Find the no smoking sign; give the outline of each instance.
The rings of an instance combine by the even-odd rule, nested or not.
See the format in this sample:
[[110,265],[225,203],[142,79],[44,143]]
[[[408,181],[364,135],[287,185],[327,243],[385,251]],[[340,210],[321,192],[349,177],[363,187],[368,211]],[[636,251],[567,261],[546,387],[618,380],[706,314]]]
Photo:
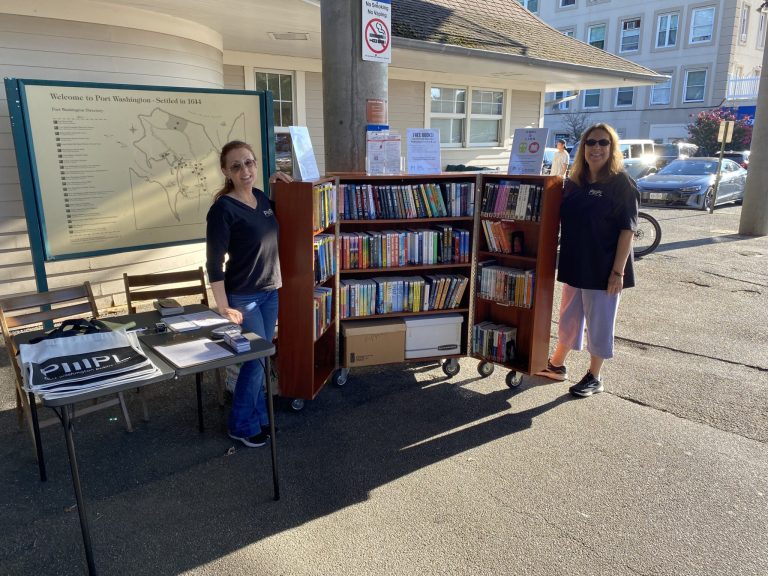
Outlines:
[[386,63],[391,62],[391,0],[362,0],[362,60]]

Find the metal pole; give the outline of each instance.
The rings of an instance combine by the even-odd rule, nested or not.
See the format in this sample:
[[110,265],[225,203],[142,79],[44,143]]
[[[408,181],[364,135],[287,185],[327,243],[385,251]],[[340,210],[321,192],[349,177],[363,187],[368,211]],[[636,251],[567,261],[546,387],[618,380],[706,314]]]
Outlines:
[[713,196],[709,210],[709,214],[713,214],[718,192],[719,185],[721,177],[721,173],[722,163],[725,146],[725,142],[726,138],[723,137],[721,144],[719,155],[715,181],[713,188]]

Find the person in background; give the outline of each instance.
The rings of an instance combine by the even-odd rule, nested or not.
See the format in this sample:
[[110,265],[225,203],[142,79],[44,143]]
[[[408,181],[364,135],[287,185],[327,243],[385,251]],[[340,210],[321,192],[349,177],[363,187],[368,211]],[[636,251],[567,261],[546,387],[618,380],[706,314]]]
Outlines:
[[[231,141],[223,147],[220,156],[220,166],[225,179],[224,185],[216,195],[207,215],[206,248],[206,267],[216,305],[220,314],[234,323],[241,324],[244,331],[254,333],[271,343],[274,334],[278,308],[277,290],[282,286],[278,252],[278,224],[269,199],[264,192],[254,187],[258,170],[258,164],[252,147],[245,142]],[[264,388],[264,372],[260,362],[256,360],[243,363],[238,376],[228,421],[228,435],[249,447],[264,446],[269,439],[268,430],[269,423]],[[289,181],[291,177],[278,172],[269,177],[270,184],[279,179]]]
[[632,240],[637,226],[639,195],[634,182],[623,170],[623,158],[618,146],[618,136],[612,127],[603,123],[593,125],[583,133],[569,177],[565,182],[561,207],[561,236],[557,281],[563,282],[557,343],[546,369],[537,374],[559,381],[567,379],[566,360],[570,350],[582,350],[585,327],[590,358],[589,368],[584,377],[568,390],[575,396],[586,397],[604,391],[601,372],[604,361],[613,357],[615,324],[622,289],[635,286],[632,252]]
[[568,152],[565,148],[565,140],[559,138],[556,142],[556,146],[557,150],[554,155],[551,168],[550,175],[555,176],[559,176],[565,178],[567,172],[569,161],[569,156]]

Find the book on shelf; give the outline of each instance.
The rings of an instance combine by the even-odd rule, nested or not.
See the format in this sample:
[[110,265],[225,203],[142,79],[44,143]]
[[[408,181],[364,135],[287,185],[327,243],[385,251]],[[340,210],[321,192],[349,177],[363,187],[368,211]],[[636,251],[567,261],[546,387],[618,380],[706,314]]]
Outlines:
[[313,201],[313,230],[322,230],[337,222],[337,192],[336,187],[331,181],[314,185],[312,189]]
[[532,308],[535,271],[494,265],[487,265],[479,269],[479,286],[478,295],[482,298],[517,307]]
[[489,321],[484,321],[477,324],[473,327],[472,340],[472,349],[475,354],[492,361],[502,363],[512,362],[515,358],[517,328],[501,324],[496,324]]
[[332,234],[318,234],[313,239],[314,263],[314,275],[316,283],[322,283],[335,274],[336,270],[335,241],[335,236]]
[[332,310],[333,300],[333,289],[326,287],[318,287],[314,289],[314,341],[320,336],[330,324],[333,318]]
[[341,280],[340,307],[340,317],[347,318],[383,314],[450,309],[459,307],[469,279],[461,275],[439,274],[422,276],[396,276]]
[[497,182],[487,182],[485,186],[481,208],[481,216],[513,220],[540,221],[541,199],[543,192],[543,186],[539,184],[523,182],[516,180],[502,180]]
[[404,219],[472,216],[474,212],[475,183],[471,182],[426,182],[428,183],[394,184],[347,183],[339,185],[340,207],[342,219],[351,220]]
[[471,260],[469,230],[455,228],[449,224],[442,224],[433,229],[407,229],[355,232],[344,232],[339,235],[340,245],[341,269],[347,270],[429,265],[451,263],[467,263]]

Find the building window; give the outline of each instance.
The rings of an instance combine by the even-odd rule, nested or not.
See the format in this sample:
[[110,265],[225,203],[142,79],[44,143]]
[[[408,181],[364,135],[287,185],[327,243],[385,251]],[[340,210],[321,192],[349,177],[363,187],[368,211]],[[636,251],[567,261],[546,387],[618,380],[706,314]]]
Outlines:
[[757,48],[762,49],[764,48],[766,32],[765,26],[766,24],[766,14],[762,12],[759,15],[758,29],[757,36]]
[[656,84],[651,87],[650,104],[653,105],[669,105],[671,101],[672,76],[664,83]]
[[[464,87],[444,87],[432,86],[431,91],[431,127],[440,130],[440,141],[442,147],[462,147],[468,137],[468,146],[498,146],[500,142],[504,102],[504,91],[478,88],[470,90]],[[469,92],[471,100],[468,107],[467,98]]]
[[625,107],[633,105],[634,97],[634,87],[622,87],[617,89],[616,96],[616,107]]
[[739,38],[740,42],[746,43],[748,38],[749,14],[751,8],[749,4],[743,3],[741,9],[740,19]]
[[564,29],[560,30],[563,34],[569,37],[575,37],[575,28],[566,28],[568,29]]
[[620,43],[620,52],[622,53],[626,52],[639,51],[639,45],[641,22],[641,18],[636,18],[634,19],[626,20],[622,22],[621,38]]
[[294,124],[294,114],[293,75],[288,72],[268,72],[256,71],[255,76],[255,89],[261,91],[271,90],[273,97],[273,103],[276,161],[276,169],[291,174],[293,170],[291,138],[288,127]]
[[590,26],[588,30],[588,44],[601,49],[605,49],[605,43],[606,25],[596,25],[594,26]]
[[552,109],[555,111],[566,111],[570,110],[571,104],[572,99],[566,100],[561,102],[557,102],[571,95],[570,91],[558,91],[554,92],[554,96],[555,104],[553,104]]
[[538,0],[518,0],[518,3],[533,13],[538,13],[538,4],[539,4]]
[[559,6],[562,8],[573,6],[575,6],[576,2],[576,0],[560,0]]
[[482,145],[489,146],[498,146],[500,140],[503,105],[503,92],[499,90],[479,89],[473,89],[471,93],[471,108],[469,138],[469,145],[474,146]]
[[590,109],[599,108],[600,104],[601,89],[590,89],[584,91],[583,102],[583,108]]
[[688,70],[685,74],[684,97],[683,102],[703,102],[704,98],[707,74],[706,70]]
[[460,147],[463,142],[464,125],[466,120],[466,88],[431,87],[431,127],[439,129],[441,145],[449,147]]
[[676,46],[677,39],[679,15],[675,13],[676,14],[663,14],[658,17],[658,29],[656,39],[656,48],[667,48]]
[[694,9],[692,13],[690,36],[690,44],[709,42],[713,40],[713,35],[715,8],[713,7]]

